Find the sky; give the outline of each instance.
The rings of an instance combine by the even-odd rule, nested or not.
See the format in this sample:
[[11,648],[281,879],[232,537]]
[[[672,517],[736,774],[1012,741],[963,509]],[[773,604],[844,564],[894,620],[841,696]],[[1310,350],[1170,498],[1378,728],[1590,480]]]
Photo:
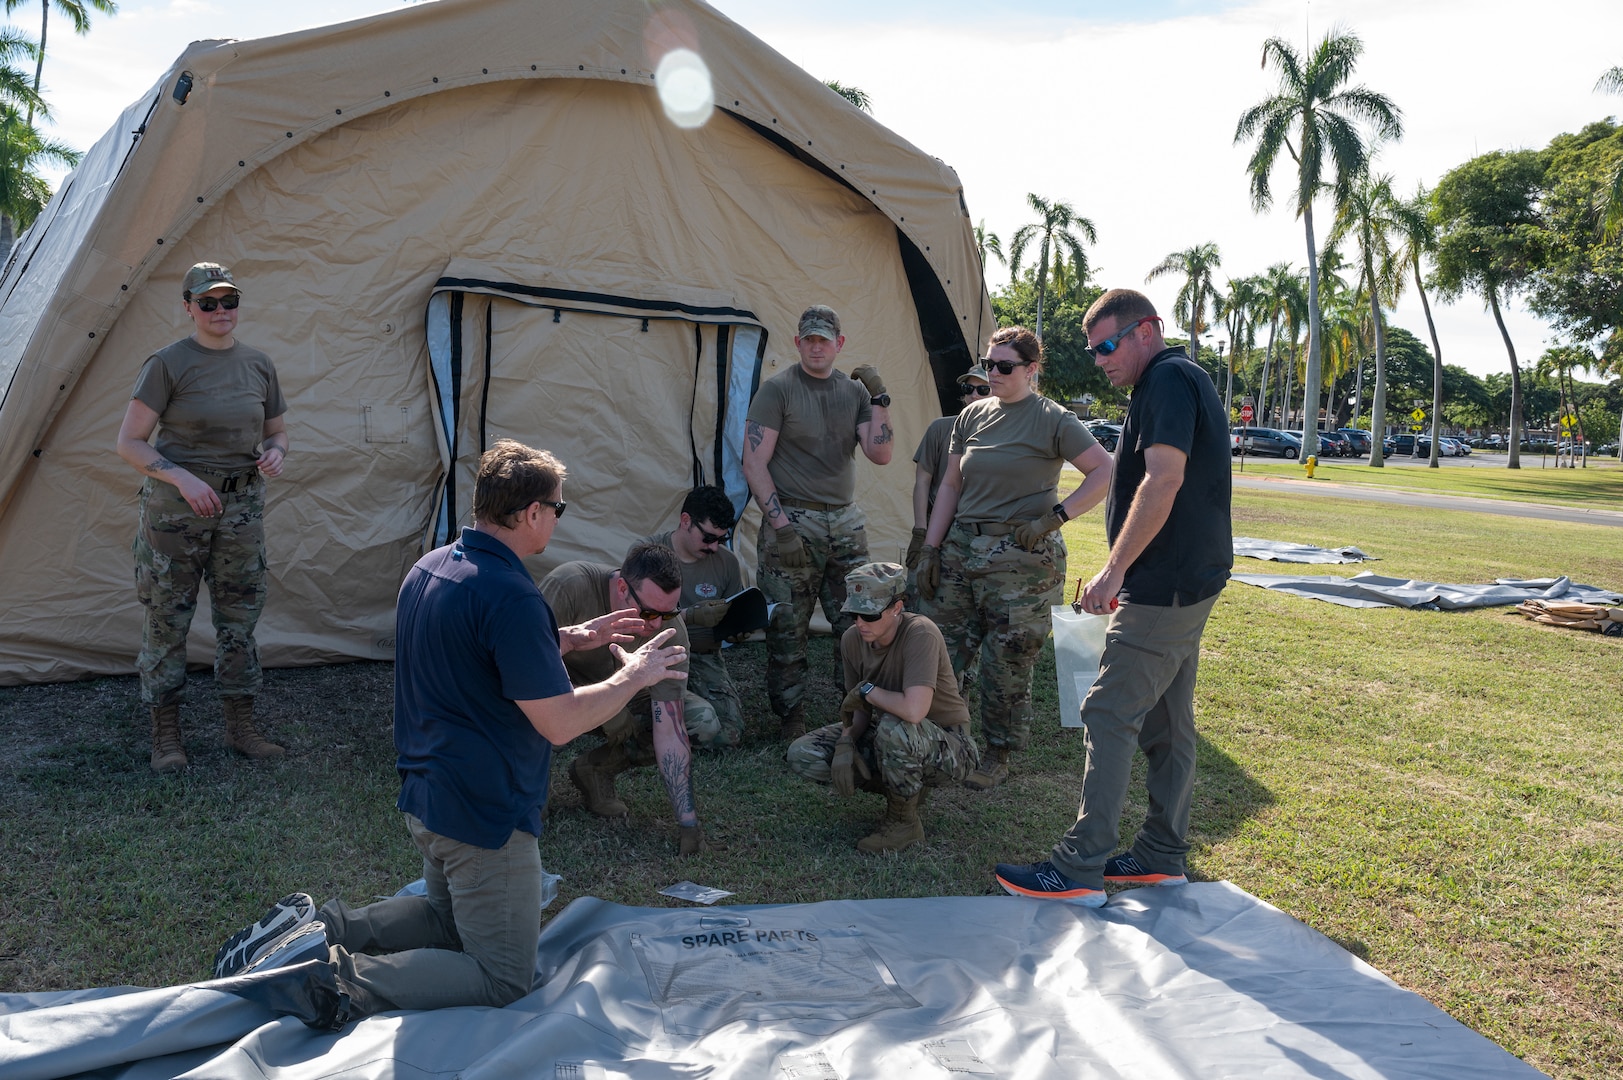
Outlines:
[[[1285,198],[1260,215],[1251,208],[1246,168],[1251,146],[1232,142],[1238,116],[1276,90],[1276,76],[1260,67],[1262,42],[1277,35],[1301,49],[1333,28],[1354,31],[1366,45],[1355,80],[1387,95],[1403,112],[1405,136],[1381,149],[1374,165],[1407,194],[1481,152],[1542,147],[1555,135],[1623,111],[1623,99],[1593,89],[1602,72],[1623,62],[1623,5],[1614,0],[1159,0],[1109,4],[1093,0],[820,0],[810,21],[806,5],[778,0],[717,0],[715,6],[814,76],[860,87],[871,96],[875,118],[959,173],[972,217],[1005,240],[1031,219],[1026,193],[1069,203],[1096,226],[1098,241],[1088,249],[1098,284],[1142,288],[1166,315],[1181,281],[1173,274],[1145,283],[1146,274],[1170,253],[1215,242],[1223,257],[1216,281],[1259,273],[1275,262],[1306,265],[1304,229]],[[282,0],[222,6],[201,0],[120,0],[117,16],[96,15],[90,35],[78,39],[53,17],[44,89],[55,116],[54,137],[85,150],[195,39],[266,36],[398,9],[414,0]],[[1480,300],[1433,305],[1444,359],[1480,375],[1509,370],[1503,342]],[[1520,360],[1529,365],[1556,339],[1539,319],[1512,303],[1506,320]],[[1428,341],[1425,320],[1411,284],[1389,319]],[[17,27],[37,35],[37,8],[13,13]],[[1330,221],[1327,207],[1314,212],[1320,243]],[[1273,189],[1287,193],[1291,177],[1281,170]],[[993,285],[1005,271],[989,266]]]

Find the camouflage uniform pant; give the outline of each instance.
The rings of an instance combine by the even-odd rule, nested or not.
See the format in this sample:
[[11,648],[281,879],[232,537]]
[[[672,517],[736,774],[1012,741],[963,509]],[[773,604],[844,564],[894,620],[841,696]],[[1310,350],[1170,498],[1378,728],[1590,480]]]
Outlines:
[[722,652],[689,653],[689,677],[686,688],[687,710],[691,711],[697,702],[712,711],[715,717],[716,735],[707,743],[695,739],[695,745],[706,745],[713,749],[732,748],[740,745],[745,726],[740,698],[723,661]]
[[207,583],[217,643],[214,670],[220,696],[254,696],[261,686],[261,672],[254,632],[266,599],[266,565],[263,522],[265,485],[256,475],[242,490],[219,494],[224,509],[219,517],[199,517],[173,485],[148,479],[141,490],[139,529],[132,545],[136,593],[145,610],[143,642],[136,664],[140,676],[142,700],[147,705],[174,705],[181,700],[186,674],[186,645],[200,586]]
[[[979,765],[979,752],[966,724],[943,728],[927,718],[916,725],[880,712],[875,723],[870,723],[857,743],[857,752],[890,792],[907,799],[918,793],[924,786],[941,786],[962,781]],[[830,783],[830,763],[843,727],[837,723],[821,727],[793,741],[786,754],[789,766],[796,774],[818,783]]]
[[819,600],[837,641],[854,619],[841,611],[846,598],[845,575],[869,560],[864,513],[853,503],[829,512],[785,506],[785,511],[805,546],[810,565],[799,569],[780,566],[775,531],[763,522],[758,539],[758,585],[770,603],[777,604],[767,629],[768,658],[766,680],[769,703],[775,715],[785,717],[803,702],[810,618]]
[[1022,549],[1011,536],[980,535],[955,525],[942,546],[940,586],[928,613],[943,633],[955,672],[962,674],[979,655],[981,730],[989,746],[1023,750],[1028,744],[1032,717],[1031,690],[1033,669],[1050,630],[1050,607],[1062,601],[1067,552],[1058,532],[1043,538],[1033,550]]

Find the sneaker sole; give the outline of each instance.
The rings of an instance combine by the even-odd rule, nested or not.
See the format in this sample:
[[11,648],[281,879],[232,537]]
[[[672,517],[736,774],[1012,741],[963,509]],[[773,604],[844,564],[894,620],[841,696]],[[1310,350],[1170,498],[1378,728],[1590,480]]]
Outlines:
[[1113,876],[1106,873],[1103,880],[1110,884],[1166,887],[1181,886],[1188,883],[1187,877],[1183,875],[1150,874],[1130,876]]
[[1079,906],[1094,907],[1104,906],[1108,898],[1104,891],[1084,888],[1059,892],[1029,890],[1013,884],[998,875],[996,879],[1001,887],[1010,895],[1021,896],[1037,899],[1057,900]]
[[313,960],[327,960],[330,954],[325,924],[319,921],[312,921],[288,932],[241,971],[243,975],[291,966]]
[[267,911],[261,919],[240,931],[225,942],[216,953],[213,964],[214,978],[224,978],[241,972],[258,959],[257,953],[264,947],[314,919],[315,909],[313,898],[307,894],[295,893],[285,897]]

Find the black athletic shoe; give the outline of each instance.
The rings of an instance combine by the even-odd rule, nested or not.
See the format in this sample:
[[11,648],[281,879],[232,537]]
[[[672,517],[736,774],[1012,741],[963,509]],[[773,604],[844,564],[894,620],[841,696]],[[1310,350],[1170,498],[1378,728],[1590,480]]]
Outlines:
[[330,956],[325,924],[318,919],[291,929],[280,937],[268,943],[255,959],[241,970],[244,975],[300,964],[310,960],[327,960]]
[[1116,884],[1160,886],[1181,886],[1189,882],[1185,874],[1168,874],[1150,871],[1144,867],[1129,853],[1110,858],[1106,863],[1103,872],[1104,882]]
[[240,973],[289,932],[311,922],[315,916],[315,906],[311,895],[303,893],[294,893],[283,898],[269,909],[261,919],[236,933],[223,944],[217,952],[213,964],[213,977],[217,979],[229,977]]

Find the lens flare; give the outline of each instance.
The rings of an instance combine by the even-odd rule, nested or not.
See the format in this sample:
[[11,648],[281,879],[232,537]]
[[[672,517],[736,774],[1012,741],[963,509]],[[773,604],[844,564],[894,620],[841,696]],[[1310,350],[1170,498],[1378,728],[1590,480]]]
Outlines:
[[709,68],[698,54],[686,48],[670,50],[660,61],[655,71],[655,82],[666,116],[679,127],[689,129],[703,126],[714,110],[714,94]]

